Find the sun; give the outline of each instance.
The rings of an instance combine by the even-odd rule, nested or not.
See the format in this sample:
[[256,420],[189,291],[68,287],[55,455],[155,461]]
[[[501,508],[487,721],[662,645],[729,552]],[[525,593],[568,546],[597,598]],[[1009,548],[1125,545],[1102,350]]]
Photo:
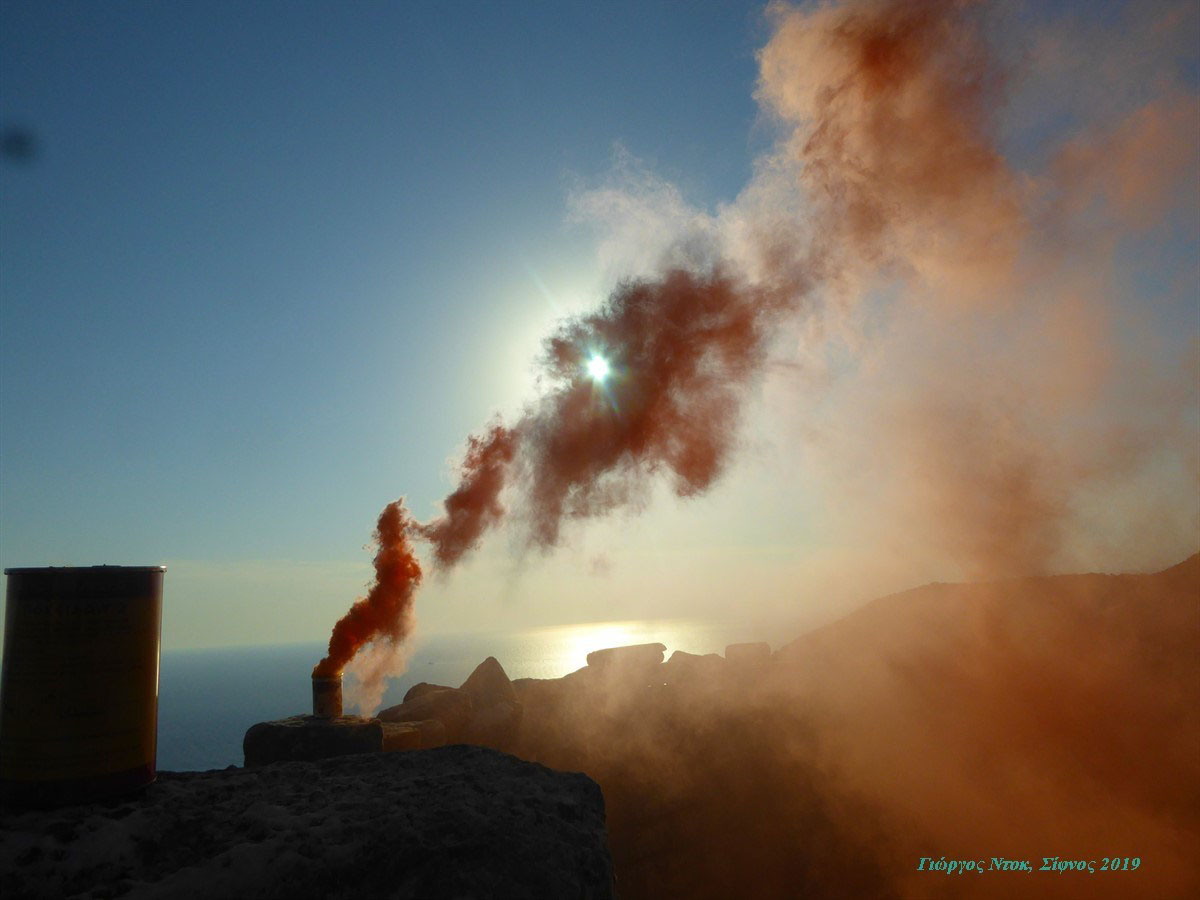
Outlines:
[[588,373],[591,378],[598,382],[603,382],[610,372],[610,367],[606,360],[602,357],[598,355],[594,355],[587,361],[586,368]]

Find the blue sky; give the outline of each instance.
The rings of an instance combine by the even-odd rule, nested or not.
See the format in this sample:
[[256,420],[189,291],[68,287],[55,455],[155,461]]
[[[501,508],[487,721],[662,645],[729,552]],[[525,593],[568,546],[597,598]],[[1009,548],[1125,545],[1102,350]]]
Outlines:
[[553,312],[543,288],[564,308],[590,305],[598,286],[588,229],[567,222],[565,197],[571,185],[607,171],[618,143],[682,185],[702,205],[730,199],[748,178],[755,136],[754,51],[766,29],[758,3],[453,4],[189,3],[7,4],[0,38],[0,118],[35,132],[40,152],[32,162],[1,169],[0,404],[0,558],[11,565],[341,559],[357,562],[381,504],[401,493],[424,515],[447,490],[447,459],[489,412],[520,398],[526,358]]
[[[529,397],[532,359],[558,315],[594,307],[612,284],[593,229],[570,215],[572,192],[604,180],[624,153],[677,188],[692,207],[710,212],[734,200],[774,135],[755,102],[756,53],[771,33],[760,2],[415,3],[0,3],[0,125],[31,130],[39,148],[33,160],[0,164],[0,563],[15,565],[167,564],[167,647],[321,640],[370,575],[367,541],[382,504],[402,494],[419,517],[428,517],[451,485],[449,463],[470,431]],[[798,430],[774,441],[749,441],[748,464],[691,507],[663,501],[648,518],[603,524],[554,559],[514,563],[502,537],[454,582],[428,585],[417,611],[431,628],[458,628],[678,614],[688,606],[644,602],[664,589],[719,610],[752,566],[755,593],[782,605],[796,594],[796,547],[820,547],[830,500],[789,484]],[[1165,315],[1185,337],[1195,334],[1194,266],[1149,289],[1185,292]],[[1156,245],[1169,263],[1196,251],[1193,231]],[[794,400],[768,394],[758,415],[771,422]],[[1049,103],[1035,128],[1052,131],[1068,119]],[[861,599],[886,583],[886,578],[846,588]]]
[[[10,4],[5,9],[3,114],[35,129],[42,151],[35,164],[3,170],[4,559],[39,563],[202,554],[225,556],[327,553],[337,531],[359,532],[382,497],[404,491],[418,509],[439,497],[445,457],[498,401],[493,385],[512,364],[502,344],[508,324],[545,305],[531,270],[554,292],[578,288],[590,259],[585,238],[563,222],[568,180],[604,170],[617,140],[670,171],[684,172],[705,201],[732,196],[748,174],[756,11],[723,4],[705,10],[586,4],[545,7],[510,4],[376,4],[334,9],[330,4]],[[621,47],[619,65],[604,48]]]

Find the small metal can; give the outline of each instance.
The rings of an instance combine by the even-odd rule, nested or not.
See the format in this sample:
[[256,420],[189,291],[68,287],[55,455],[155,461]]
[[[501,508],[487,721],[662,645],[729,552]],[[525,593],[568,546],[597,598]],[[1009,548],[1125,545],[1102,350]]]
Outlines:
[[340,674],[332,677],[323,677],[313,676],[312,680],[313,696],[313,716],[321,718],[336,718],[342,716],[342,677]]

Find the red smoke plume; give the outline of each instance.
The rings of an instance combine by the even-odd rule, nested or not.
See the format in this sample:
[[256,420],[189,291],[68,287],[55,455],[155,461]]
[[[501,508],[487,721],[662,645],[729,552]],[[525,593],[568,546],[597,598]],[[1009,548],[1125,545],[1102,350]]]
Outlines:
[[412,523],[401,499],[385,506],[378,519],[375,536],[379,548],[374,560],[375,579],[365,598],[358,599],[334,627],[330,639],[328,655],[317,664],[313,671],[313,677],[338,677],[346,665],[368,641],[383,639],[395,645],[403,641],[411,631],[413,594],[422,579],[421,568],[412,550],[408,535]]
[[[675,270],[652,282],[631,282],[620,287],[600,311],[569,323],[546,342],[545,369],[560,386],[523,419],[519,426],[526,444],[523,497],[534,543],[546,547],[556,544],[564,517],[588,518],[638,500],[652,476],[667,475],[679,497],[705,491],[724,470],[734,441],[746,385],[762,368],[771,318],[784,309],[786,297],[745,284],[718,269],[704,274]],[[614,374],[601,383],[581,376],[592,353],[606,358]]]
[[[730,455],[746,386],[762,366],[772,319],[788,307],[787,295],[740,284],[718,269],[703,275],[675,269],[656,282],[629,282],[615,291],[601,311],[568,323],[546,342],[544,368],[556,387],[510,428],[496,423],[485,434],[469,437],[458,488],[444,500],[445,515],[426,524],[411,522],[398,500],[383,510],[377,532],[376,583],[335,626],[328,655],[313,674],[337,674],[364,644],[382,637],[396,644],[410,630],[412,594],[422,575],[408,540],[414,534],[430,542],[437,566],[444,571],[456,565],[505,514],[499,496],[518,471],[520,512],[528,519],[530,543],[547,549],[557,543],[564,518],[589,518],[637,501],[655,475],[668,474],[679,496],[704,492],[721,473]],[[612,373],[601,382],[586,375],[585,364],[594,353],[606,357]]]
[[[1121,228],[1162,218],[1172,185],[1195,173],[1195,92],[1182,89],[1183,100],[1108,111],[1062,144],[1046,148],[1044,170],[1020,171],[1001,154],[994,132],[1007,75],[982,37],[987,4],[950,0],[862,0],[803,9],[772,3],[773,36],[761,53],[758,98],[785,132],[779,146],[728,215],[707,218],[707,258],[619,285],[599,311],[564,323],[546,342],[542,363],[551,389],[511,425],[496,424],[468,441],[458,487],[444,500],[444,516],[415,524],[393,503],[380,518],[376,584],[337,626],[322,670],[336,671],[373,637],[399,641],[409,628],[412,594],[420,575],[408,538],[427,539],[439,569],[451,569],[507,516],[523,523],[531,546],[553,547],[567,519],[588,518],[643,501],[654,478],[667,477],[680,497],[703,493],[727,467],[747,390],[762,373],[771,341],[789,315],[840,312],[817,304],[831,294],[850,306],[880,287],[896,296],[895,333],[907,349],[886,357],[855,421],[861,446],[839,448],[843,464],[883,473],[887,484],[870,499],[879,519],[925,529],[928,542],[972,572],[1027,573],[1046,570],[1061,547],[1074,493],[1087,483],[1134,471],[1135,461],[1103,447],[1161,447],[1176,414],[1163,406],[1159,421],[1143,413],[1122,431],[1119,395],[1104,393],[1121,382],[1163,391],[1142,373],[1106,371],[1106,269]],[[612,375],[596,381],[584,369],[592,354],[606,358]],[[1193,383],[1171,409],[1195,402]],[[1164,146],[1172,166],[1155,179]]]
[[462,468],[461,485],[444,500],[445,515],[430,523],[417,526],[417,532],[433,545],[436,562],[444,569],[451,567],[467,552],[475,546],[486,528],[500,520],[504,512],[498,498],[504,486],[508,467],[513,459],[519,434],[515,431],[497,423],[483,436],[470,435]]
[[[701,493],[720,475],[731,450],[745,386],[762,365],[771,317],[785,308],[785,297],[741,284],[719,270],[702,275],[675,269],[656,282],[635,281],[619,286],[599,312],[567,323],[545,343],[543,366],[554,387],[511,428],[495,425],[485,436],[470,438],[459,487],[445,502],[446,515],[420,528],[442,566],[454,565],[504,513],[497,498],[507,481],[518,478],[519,513],[528,519],[530,543],[547,548],[557,543],[563,518],[590,518],[635,501],[653,476],[667,473],[680,497]],[[603,380],[592,380],[584,367],[593,354],[605,358],[612,372]]]
[[937,235],[940,254],[968,264],[1010,248],[1012,230],[1021,221],[1017,183],[990,134],[989,114],[1000,106],[1003,75],[978,34],[972,8],[982,4],[960,0],[889,0],[885,2],[846,3],[805,14],[779,3],[772,7],[778,30],[762,53],[759,98],[793,129],[785,151],[797,159],[820,225],[817,240],[823,252],[833,254],[838,265],[891,262],[914,251],[905,238],[928,244],[928,235]]

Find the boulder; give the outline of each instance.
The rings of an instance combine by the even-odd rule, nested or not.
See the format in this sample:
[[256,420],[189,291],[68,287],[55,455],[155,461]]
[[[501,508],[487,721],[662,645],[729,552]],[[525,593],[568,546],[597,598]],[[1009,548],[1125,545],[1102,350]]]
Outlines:
[[403,698],[404,703],[431,691],[446,690],[453,690],[453,688],[436,684],[423,682],[419,682],[411,687],[406,693]]
[[464,729],[471,717],[474,706],[471,696],[464,691],[452,688],[441,688],[428,690],[398,705],[380,711],[376,717],[382,722],[416,722],[433,719],[441,722],[445,727],[445,736],[451,743],[462,739]]
[[[582,670],[578,681],[603,699],[605,712],[612,713],[614,708],[632,700],[638,689],[662,684],[661,666],[666,647],[661,642],[596,650],[586,656],[588,665]],[[573,679],[577,676],[567,676]]]
[[466,739],[469,743],[501,750],[509,751],[515,744],[522,720],[523,706],[518,702],[507,702],[503,701],[476,711],[471,718],[466,734]]
[[420,749],[430,749],[447,745],[449,741],[446,727],[441,721],[433,719],[411,723],[419,731],[421,742]]
[[567,676],[555,679],[542,679],[530,678],[516,679],[512,683],[519,701],[523,707],[546,705],[560,702],[568,695],[570,684]]
[[545,684],[556,679],[543,679],[526,677],[512,680],[512,684],[519,701],[523,703],[531,696],[536,697],[543,692]]
[[499,702],[517,703],[517,696],[511,682],[500,663],[493,657],[487,657],[472,673],[459,689],[470,695],[476,709],[482,709]]
[[39,900],[67,897],[242,898],[277,900],[386,897],[398,900],[462,897],[612,899],[614,888],[600,788],[583,774],[554,771],[492,750],[461,745],[406,753],[369,754],[208,772],[159,772],[157,781],[127,799],[40,812],[0,808],[0,897]]
[[597,650],[588,654],[586,658],[588,666],[598,669],[632,668],[648,668],[662,663],[666,648],[662,643],[649,643]]
[[445,726],[441,721],[433,719],[413,722],[382,722],[383,734],[383,743],[382,748],[384,752],[434,748],[447,744],[447,734]]
[[768,663],[771,658],[771,652],[769,644],[765,642],[733,643],[725,648],[725,658],[729,663],[741,666],[751,665],[755,666]]
[[385,752],[404,751],[421,749],[422,735],[418,723],[410,722],[397,723],[387,722],[381,722],[382,730],[382,750]]
[[245,765],[249,767],[278,761],[315,760],[338,756],[381,751],[383,747],[383,728],[377,720],[356,716],[343,716],[331,719],[304,715],[255,724],[246,732],[243,742]]
[[675,651],[662,667],[663,680],[668,684],[687,684],[706,687],[714,686],[725,673],[727,662],[721,655],[714,653],[699,655],[688,653],[684,651]]
[[461,690],[471,696],[474,708],[465,733],[465,739],[470,743],[502,750],[509,750],[513,747],[519,730],[522,717],[522,705],[518,698],[517,692],[500,663],[493,657],[488,657],[474,671],[462,685]]

